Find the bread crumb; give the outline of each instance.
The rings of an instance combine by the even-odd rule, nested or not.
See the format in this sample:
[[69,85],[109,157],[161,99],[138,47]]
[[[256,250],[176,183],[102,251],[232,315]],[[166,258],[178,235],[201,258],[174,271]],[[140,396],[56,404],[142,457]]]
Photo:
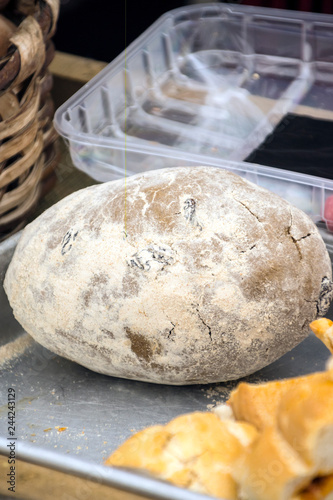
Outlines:
[[219,404],[214,407],[213,411],[222,421],[227,420],[235,420],[231,407],[224,403],[223,404]]

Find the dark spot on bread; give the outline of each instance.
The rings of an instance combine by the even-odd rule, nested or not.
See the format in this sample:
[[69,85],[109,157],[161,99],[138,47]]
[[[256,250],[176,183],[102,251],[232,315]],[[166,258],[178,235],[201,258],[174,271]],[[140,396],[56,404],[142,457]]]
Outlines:
[[107,329],[103,328],[102,328],[101,332],[107,336],[108,337],[112,339],[116,338],[115,337],[113,333]]
[[122,279],[122,287],[123,295],[124,297],[133,296],[137,296],[140,290],[140,288],[138,280],[136,276],[134,276],[132,271],[128,270]]
[[109,279],[107,274],[101,272],[99,273],[94,273],[90,280],[88,285],[87,285],[86,289],[82,294],[82,296],[85,307],[89,307],[93,297],[94,296],[98,297],[101,296],[105,304],[108,300],[108,295],[104,291],[105,286],[108,282]]
[[328,310],[330,306],[332,300],[333,294],[333,283],[329,278],[325,276],[322,280],[320,292],[318,301],[317,306],[318,315],[320,316],[324,316]]
[[94,289],[90,288],[85,291],[84,291],[82,295],[83,299],[83,300],[85,307],[88,307],[90,303],[92,295],[93,295],[93,290]]
[[140,359],[145,361],[149,363],[154,354],[158,354],[160,351],[160,347],[158,343],[154,344],[143,335],[142,334],[133,332],[129,328],[125,328],[127,338],[130,340],[131,346],[131,351]]
[[100,284],[107,284],[109,279],[107,274],[105,273],[100,272],[93,275],[93,276],[91,279],[91,284],[92,286],[96,286]]
[[71,229],[66,232],[66,233],[63,238],[61,244],[61,255],[65,255],[66,254],[71,250],[79,232],[72,229]]
[[242,281],[242,291],[245,298],[249,300],[261,300],[265,298],[271,297],[277,293],[279,293],[281,281],[284,279],[285,271],[278,263],[260,262],[260,260],[250,274],[244,277]]

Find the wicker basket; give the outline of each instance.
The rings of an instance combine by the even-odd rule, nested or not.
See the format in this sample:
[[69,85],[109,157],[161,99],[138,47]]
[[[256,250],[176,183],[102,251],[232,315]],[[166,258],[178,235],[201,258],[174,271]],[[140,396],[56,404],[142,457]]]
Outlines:
[[34,1],[30,0],[9,0],[1,11],[0,30],[2,36],[0,42],[0,92],[0,241],[23,227],[39,199],[52,187],[55,181],[55,169],[58,159],[57,137],[52,124],[54,109],[50,92],[52,88],[52,77],[47,69],[54,55],[54,49],[51,39],[55,29],[59,6],[59,0]]

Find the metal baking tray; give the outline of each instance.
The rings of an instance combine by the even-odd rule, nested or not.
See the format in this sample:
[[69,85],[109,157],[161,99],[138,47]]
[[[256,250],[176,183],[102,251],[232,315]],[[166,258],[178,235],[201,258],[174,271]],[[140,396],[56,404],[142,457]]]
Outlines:
[[[0,244],[0,454],[5,460],[8,455],[8,415],[7,396],[8,388],[14,388],[16,393],[16,427],[15,431],[17,458],[23,462],[41,466],[75,476],[88,479],[110,488],[112,500],[142,498],[177,500],[202,500],[207,497],[189,492],[136,472],[105,467],[102,462],[127,438],[134,432],[154,424],[164,424],[178,415],[196,410],[205,411],[226,400],[231,390],[237,385],[237,381],[205,385],[179,386],[158,385],[110,377],[95,373],[75,363],[55,355],[35,342],[14,319],[2,285],[5,273],[19,238],[19,233]],[[311,332],[307,339],[277,361],[256,373],[243,379],[249,382],[255,382],[295,376],[323,370],[329,354],[325,346]],[[333,237],[322,226],[320,230],[332,259],[333,255]],[[0,468],[0,498],[6,498],[7,488]],[[32,495],[33,485],[21,493],[19,498],[40,498]],[[326,317],[333,319],[332,306]],[[73,495],[69,498],[91,498]],[[61,500],[59,496],[46,498]]]

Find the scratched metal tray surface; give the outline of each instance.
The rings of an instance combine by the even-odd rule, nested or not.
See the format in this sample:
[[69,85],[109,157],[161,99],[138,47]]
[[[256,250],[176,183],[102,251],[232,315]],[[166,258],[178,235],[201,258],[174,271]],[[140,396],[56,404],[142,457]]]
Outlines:
[[[59,470],[68,471],[81,476],[89,473],[92,478],[96,475],[102,483],[112,485],[121,489],[143,494],[150,498],[176,500],[207,498],[201,495],[192,494],[150,478],[126,471],[117,471],[103,466],[103,460],[134,432],[154,424],[163,424],[180,414],[197,410],[207,411],[217,404],[225,401],[236,382],[178,387],[145,383],[104,376],[93,372],[75,363],[55,355],[38,344],[25,332],[15,320],[3,289],[3,279],[19,237],[19,233],[0,244],[0,454],[5,454],[8,436],[7,401],[7,388],[14,388],[16,395],[16,424],[17,452],[25,460]],[[243,380],[255,382],[300,375],[324,369],[329,355],[327,349],[311,334],[300,345],[274,363]],[[333,237],[323,228],[320,229],[332,259],[333,255]],[[332,306],[327,316],[333,319]]]

